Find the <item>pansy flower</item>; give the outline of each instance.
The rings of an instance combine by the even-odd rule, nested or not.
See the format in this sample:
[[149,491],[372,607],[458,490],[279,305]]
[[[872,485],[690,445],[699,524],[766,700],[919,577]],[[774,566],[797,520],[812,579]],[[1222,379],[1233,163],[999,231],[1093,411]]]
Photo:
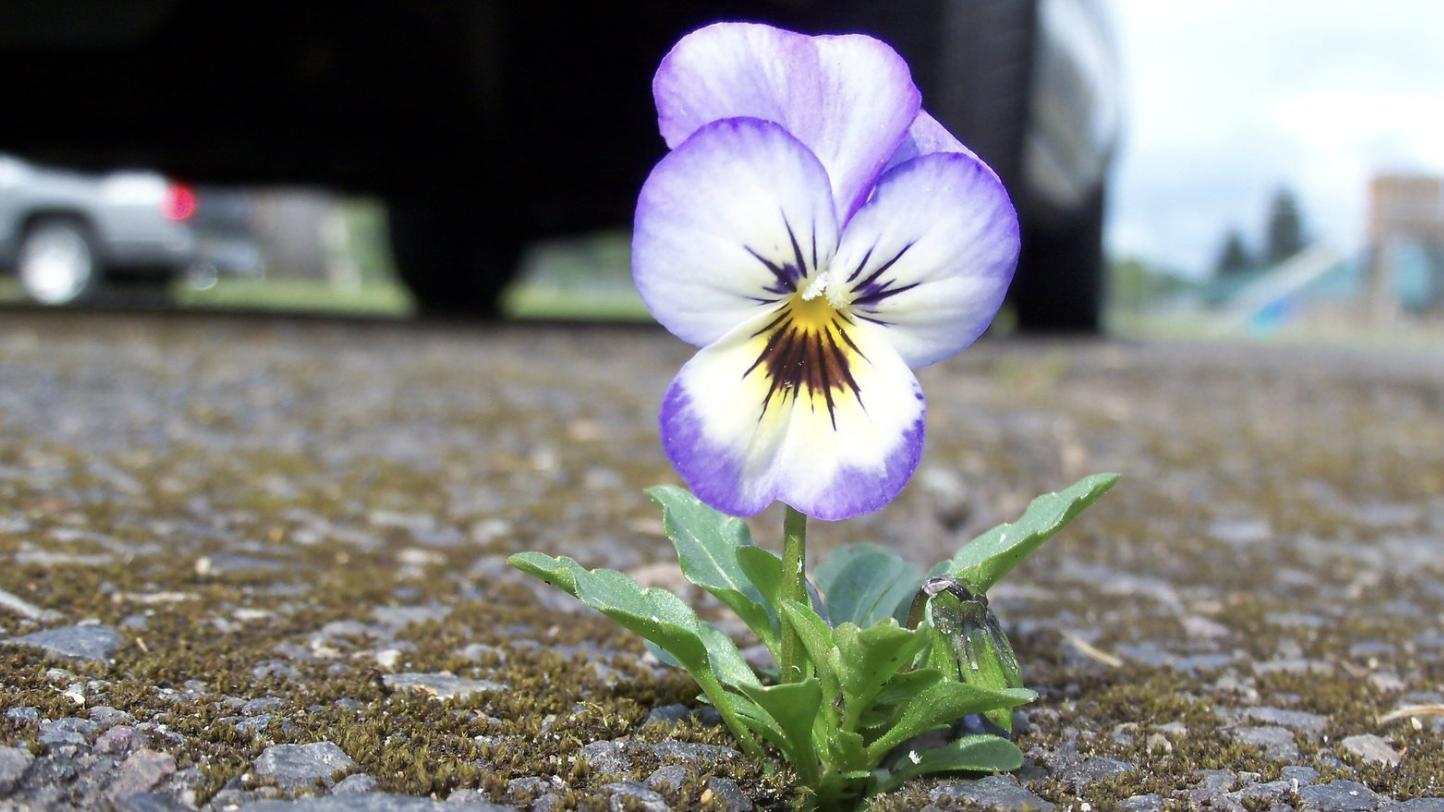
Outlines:
[[687,35],[664,59],[653,82],[661,132],[670,149],[641,189],[634,229],[633,272],[639,292],[655,318],[676,336],[702,348],[680,371],[664,397],[660,420],[663,444],[674,465],[700,500],[733,515],[752,515],[779,500],[812,517],[833,521],[878,509],[897,495],[918,465],[923,443],[926,402],[912,370],[942,360],[971,344],[989,325],[1011,281],[1018,250],[1017,216],[997,176],[922,109],[906,63],[888,45],[864,35],[808,36],[755,24],[717,24]]

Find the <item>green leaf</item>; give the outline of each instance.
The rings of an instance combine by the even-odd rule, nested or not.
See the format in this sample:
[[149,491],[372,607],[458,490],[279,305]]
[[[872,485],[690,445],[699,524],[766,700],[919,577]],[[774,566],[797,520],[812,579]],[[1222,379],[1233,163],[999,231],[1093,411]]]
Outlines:
[[830,733],[826,744],[828,755],[828,763],[831,770],[845,772],[870,768],[874,763],[869,760],[863,736],[859,733],[839,730]]
[[941,747],[904,754],[899,763],[879,781],[875,791],[880,793],[890,791],[918,776],[940,772],[1010,772],[1022,766],[1023,754],[1015,744],[1001,737],[981,734],[966,736]]
[[789,745],[782,730],[762,708],[741,694],[727,693],[726,700],[730,706],[742,720],[747,728],[760,735],[785,755]]
[[876,705],[896,705],[904,703],[918,693],[928,688],[945,677],[943,672],[933,668],[924,668],[899,673],[887,682],[876,696],[874,701]]
[[834,627],[849,622],[868,628],[885,618],[898,616],[899,611],[906,612],[908,605],[922,584],[923,577],[920,569],[889,550],[876,544],[862,544],[844,547],[835,551],[816,571],[818,587],[824,594],[829,618]]
[[760,685],[759,680],[733,641],[725,633],[709,624],[704,623],[700,624],[700,635],[707,649],[712,668],[718,679],[725,685],[737,688]]
[[822,702],[823,692],[819,680],[815,677],[800,682],[783,684],[769,687],[755,686],[743,686],[740,690],[770,717],[780,733],[784,745],[779,747],[794,766],[805,784],[815,785],[818,774],[818,758],[813,737],[813,731]]
[[863,629],[849,623],[835,627],[834,634],[838,656],[838,678],[844,699],[843,730],[856,730],[858,722],[872,706],[883,686],[901,670],[910,666],[914,658],[931,639],[926,635],[901,627],[890,617],[882,623]]
[[782,601],[782,561],[777,555],[761,547],[749,545],[737,547],[736,552],[737,563],[746,577],[758,591],[762,599],[775,614],[779,614]]
[[538,552],[523,552],[509,557],[507,561],[510,566],[560,589],[573,597],[577,596],[575,577],[576,571],[586,571],[577,562],[568,557],[555,558]]
[[657,588],[644,589],[622,573],[612,570],[600,570],[575,572],[577,598],[630,630],[655,643],[689,670],[711,670],[706,645],[701,636],[701,623],[691,608],[670,592]]
[[932,575],[951,574],[974,592],[984,592],[1010,572],[1040,545],[1058,532],[1080,513],[1105,493],[1117,482],[1119,474],[1105,473],[1090,476],[1061,491],[1040,496],[1032,501],[1021,518],[1015,522],[995,527],[963,546],[954,558],[935,567]]
[[603,569],[587,570],[568,557],[556,558],[533,552],[512,556],[508,561],[516,568],[557,586],[642,637],[690,673],[749,755],[761,759],[764,755],[737,712],[736,702],[747,700],[726,692],[724,684],[737,688],[760,685],[731,640],[722,632],[701,622],[693,610],[677,596],[660,588],[644,589],[621,572]]
[[645,492],[662,509],[664,531],[675,547],[683,575],[692,583],[714,595],[736,613],[771,649],[776,645],[776,616],[763,601],[762,594],[739,565],[738,550],[753,546],[749,529],[742,520],[721,513],[703,503],[687,490],[674,486],[656,486]]
[[725,685],[760,684],[733,643],[725,634],[702,622],[686,603],[671,593],[659,588],[643,589],[623,573],[604,569],[588,571],[568,557],[554,558],[538,553],[521,553],[508,559],[514,567],[560,588],[654,644],[682,667],[695,675],[712,674]]
[[951,724],[964,716],[1002,708],[1011,708],[1032,701],[1036,696],[1036,692],[1020,688],[992,691],[945,679],[924,690],[903,706],[896,724],[868,746],[868,756],[878,761],[892,748],[913,737],[929,730]]
[[664,650],[651,641],[643,639],[644,648],[654,655],[660,662],[669,667],[673,668],[682,669],[682,664]]
[[841,688],[839,679],[840,659],[834,640],[834,632],[827,624],[811,607],[790,599],[786,599],[781,602],[783,618],[797,634],[821,681],[823,692],[829,697],[837,696]]

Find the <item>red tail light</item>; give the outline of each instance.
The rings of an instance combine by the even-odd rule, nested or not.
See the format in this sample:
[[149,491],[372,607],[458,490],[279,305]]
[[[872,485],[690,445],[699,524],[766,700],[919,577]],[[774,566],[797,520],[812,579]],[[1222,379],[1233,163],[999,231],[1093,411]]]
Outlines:
[[167,219],[179,222],[188,220],[196,213],[197,205],[197,197],[193,188],[181,183],[173,182],[168,185],[167,192],[163,205],[163,214]]

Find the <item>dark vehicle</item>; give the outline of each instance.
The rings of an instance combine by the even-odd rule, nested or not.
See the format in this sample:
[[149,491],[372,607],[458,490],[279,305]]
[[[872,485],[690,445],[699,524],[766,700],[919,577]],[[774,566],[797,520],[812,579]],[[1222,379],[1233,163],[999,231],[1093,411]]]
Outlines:
[[241,4],[143,0],[53,0],[0,5],[0,68],[12,81],[0,148],[46,161],[84,166],[147,165],[172,175],[216,182],[320,184],[385,197],[399,271],[423,308],[436,313],[474,313],[492,310],[523,245],[537,238],[627,224],[644,175],[663,151],[648,90],[655,65],[682,33],[718,19],[760,20],[807,32],[869,31],[892,44],[910,61],[929,110],[999,171],[1013,193],[1024,223],[1024,250],[1012,300],[1025,328],[1088,329],[1099,325],[1104,173],[1117,129],[1116,69],[1101,7],[1087,0],[765,0],[696,3],[656,0],[622,3],[431,0],[377,0],[340,4],[256,0]]

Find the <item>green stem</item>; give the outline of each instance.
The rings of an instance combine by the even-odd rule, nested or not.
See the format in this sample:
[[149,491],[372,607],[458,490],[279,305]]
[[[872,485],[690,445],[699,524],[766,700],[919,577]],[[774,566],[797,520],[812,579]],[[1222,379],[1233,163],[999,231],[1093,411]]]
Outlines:
[[692,674],[697,683],[749,756],[765,764],[770,763],[755,738],[733,709],[720,682],[709,671],[704,674]]
[[[812,605],[807,589],[805,568],[806,556],[806,516],[788,505],[785,512],[782,587],[783,597],[794,600],[804,605]],[[803,664],[803,650],[800,638],[788,623],[783,623],[781,647],[781,681],[785,683],[802,681],[806,676]]]

